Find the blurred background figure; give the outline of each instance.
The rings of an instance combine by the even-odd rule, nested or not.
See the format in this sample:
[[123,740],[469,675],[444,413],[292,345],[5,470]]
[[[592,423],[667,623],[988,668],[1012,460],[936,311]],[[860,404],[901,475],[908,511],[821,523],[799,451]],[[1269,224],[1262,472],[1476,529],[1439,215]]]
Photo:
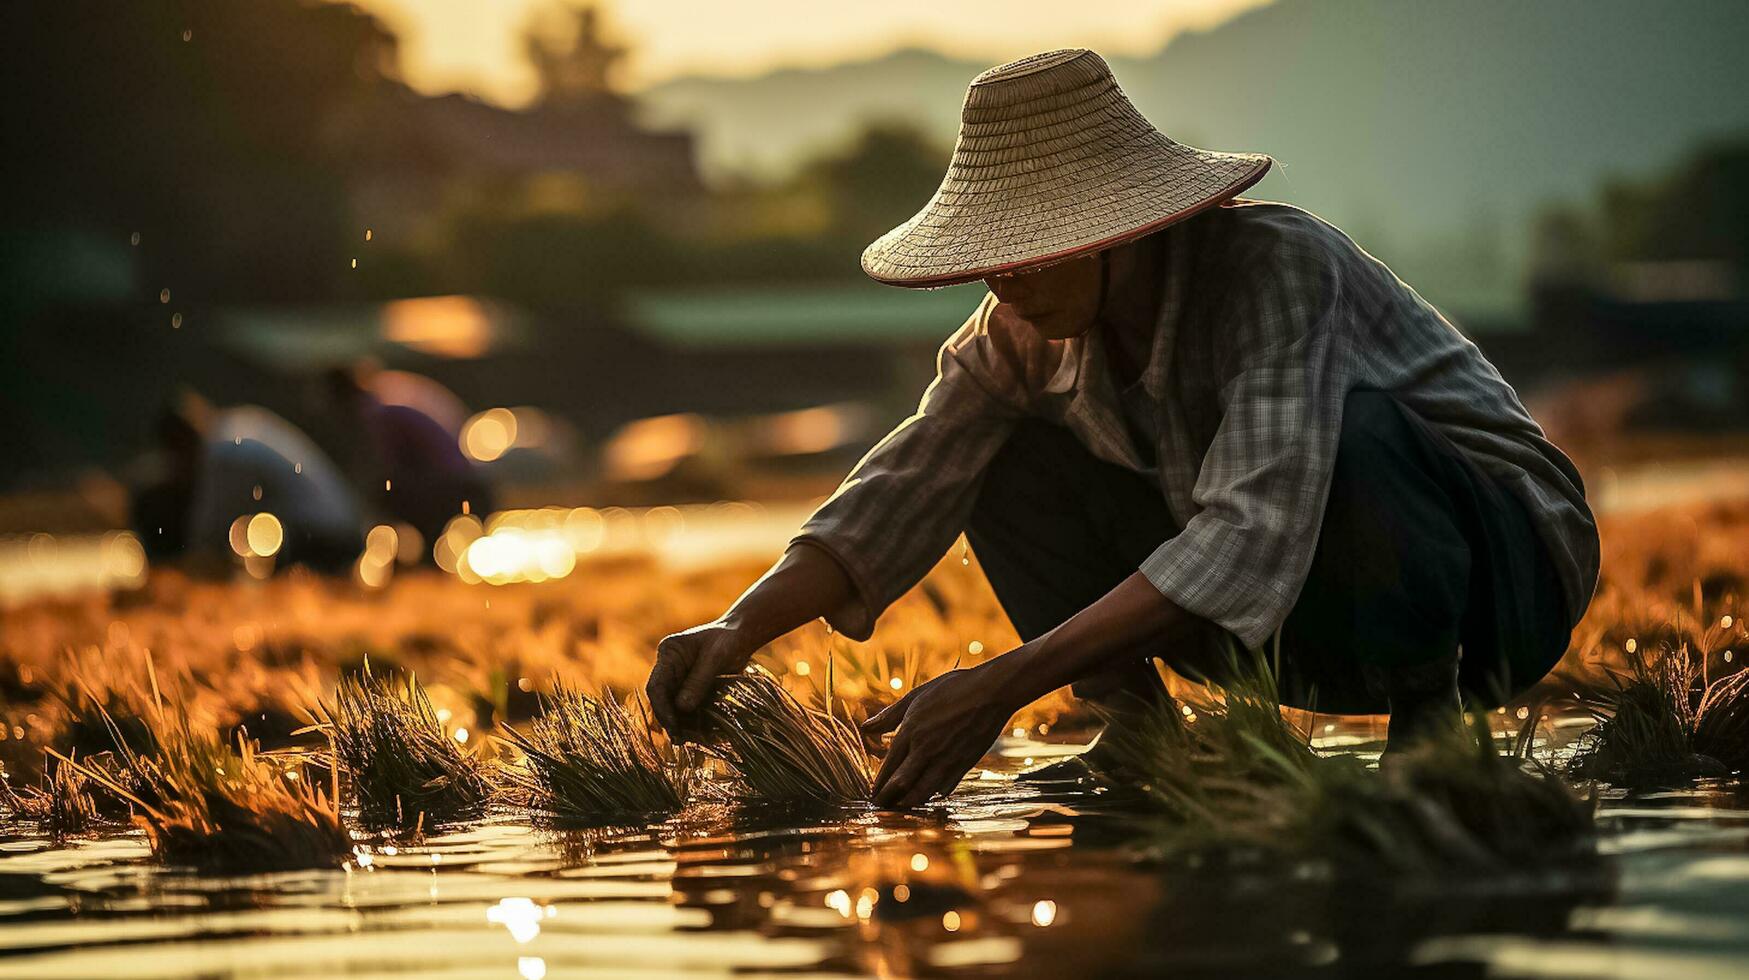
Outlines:
[[308,437],[280,416],[252,404],[216,410],[195,394],[183,394],[163,414],[157,422],[158,469],[133,495],[132,522],[149,557],[155,561],[185,558],[199,564],[223,559],[228,554],[276,559],[277,565],[303,564],[322,572],[344,571],[359,554],[363,540],[358,508],[338,469]]
[[496,502],[489,484],[462,452],[457,439],[464,410],[457,399],[437,382],[406,371],[382,372],[374,362],[362,361],[329,370],[325,376],[326,385],[345,445],[340,455],[365,507],[384,522],[411,525],[425,542],[435,541],[451,518],[460,513],[490,514]]

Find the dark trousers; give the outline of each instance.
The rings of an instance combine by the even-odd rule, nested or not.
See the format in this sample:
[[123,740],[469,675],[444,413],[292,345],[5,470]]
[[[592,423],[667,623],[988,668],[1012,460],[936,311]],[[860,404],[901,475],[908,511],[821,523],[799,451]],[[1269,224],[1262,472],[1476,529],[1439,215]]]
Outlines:
[[[1328,501],[1308,577],[1280,633],[1282,703],[1333,713],[1366,713],[1387,711],[1384,682],[1394,671],[1437,670],[1461,652],[1458,676],[1467,701],[1476,707],[1499,704],[1542,678],[1564,653],[1572,625],[1555,570],[1523,505],[1462,455],[1455,445],[1386,392],[1359,389],[1348,396]],[[1031,420],[1022,424],[986,470],[967,535],[1002,606],[1023,640],[1038,637],[1095,601],[1136,571],[1143,558],[1178,531],[1155,481],[1094,457],[1064,428]],[[1151,660],[1157,657],[1181,673],[1220,679],[1228,635],[1211,627],[1208,640],[1189,649],[1141,649],[1133,660],[1075,688],[1084,697],[1120,690],[1138,693],[1158,684]]]

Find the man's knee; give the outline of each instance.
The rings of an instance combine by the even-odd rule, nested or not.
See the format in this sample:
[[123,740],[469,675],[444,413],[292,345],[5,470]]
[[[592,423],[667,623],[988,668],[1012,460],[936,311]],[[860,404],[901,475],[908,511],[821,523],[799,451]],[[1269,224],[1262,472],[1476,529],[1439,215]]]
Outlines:
[[986,476],[1031,479],[1060,468],[1066,456],[1087,454],[1070,430],[1065,427],[1036,419],[1023,419],[1015,424],[1009,437],[993,458],[986,471]]
[[1077,452],[1086,454],[1070,431],[1063,427],[1028,418],[1017,423],[1008,439],[986,467],[970,519],[970,530],[975,534],[1027,521],[1039,515],[1041,497],[1048,496],[1053,484],[1062,482],[1071,468],[1072,458]]

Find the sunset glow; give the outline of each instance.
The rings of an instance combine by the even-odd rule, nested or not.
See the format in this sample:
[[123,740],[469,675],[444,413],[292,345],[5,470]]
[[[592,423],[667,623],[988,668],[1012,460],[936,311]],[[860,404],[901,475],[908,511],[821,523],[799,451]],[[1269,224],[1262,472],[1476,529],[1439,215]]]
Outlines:
[[[994,63],[1048,48],[1081,45],[1118,55],[1146,54],[1180,32],[1208,28],[1269,0],[1134,0],[1098,5],[1068,5],[1042,0],[972,0],[948,5],[920,0],[895,0],[883,4],[822,6],[795,0],[748,0],[735,4],[699,4],[673,0],[607,0],[601,3],[607,34],[630,49],[618,83],[633,90],[689,74],[749,76],[779,68],[814,67],[876,57],[902,47],[924,47],[954,56]],[[522,104],[534,95],[534,76],[524,61],[520,37],[532,22],[566,24],[553,13],[580,4],[543,0],[357,0],[402,37],[402,67],[410,84],[426,92],[461,90],[507,104]]]

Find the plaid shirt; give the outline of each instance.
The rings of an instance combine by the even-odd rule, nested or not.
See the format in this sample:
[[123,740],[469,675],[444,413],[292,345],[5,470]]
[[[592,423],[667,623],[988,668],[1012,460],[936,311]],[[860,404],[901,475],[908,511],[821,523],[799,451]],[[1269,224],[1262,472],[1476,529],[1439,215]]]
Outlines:
[[1527,508],[1558,571],[1572,622],[1593,595],[1600,560],[1597,533],[1576,469],[1547,439],[1495,368],[1434,307],[1331,224],[1290,205],[1240,200],[1165,228],[1164,287],[1152,349],[1130,399],[1119,393],[1098,330],[1068,341],[1048,341],[991,314],[996,300],[990,295],[938,352],[938,372],[915,413],[875,445],[795,538],[825,549],[848,571],[858,599],[827,618],[848,637],[867,639],[879,614],[932,567],[967,525],[985,468],[1021,417],[1039,417],[1068,427],[1095,456],[1154,477],[1181,532],[1160,544],[1139,570],[1176,605],[1224,627],[1253,649],[1276,632],[1296,601],[1317,544],[1347,393],[1360,386],[1387,390],[1433,425]]

